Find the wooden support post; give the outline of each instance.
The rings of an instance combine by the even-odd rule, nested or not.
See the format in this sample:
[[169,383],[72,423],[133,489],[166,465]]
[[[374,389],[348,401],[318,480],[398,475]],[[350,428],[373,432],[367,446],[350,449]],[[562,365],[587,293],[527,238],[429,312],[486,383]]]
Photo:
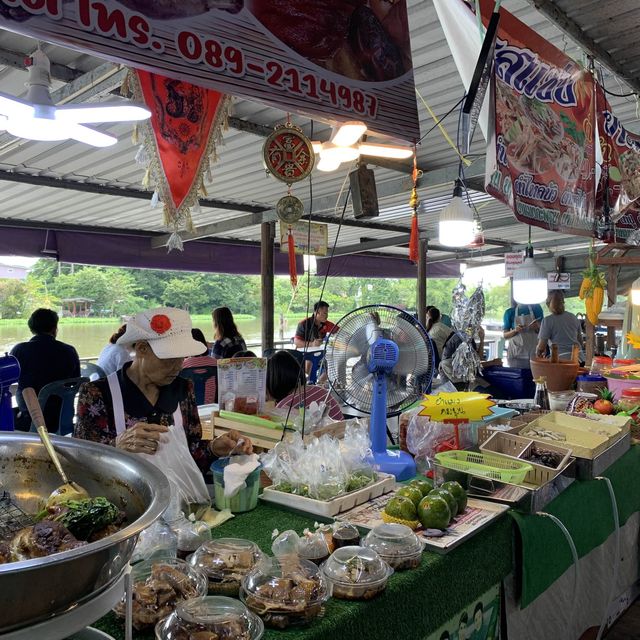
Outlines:
[[271,349],[274,345],[274,248],[275,226],[275,222],[265,222],[261,224],[261,297],[262,319],[262,350]]
[[416,299],[418,319],[423,325],[426,324],[426,308],[427,278],[426,274],[427,256],[427,245],[428,241],[420,238],[418,248],[417,281],[417,292]]
[[[616,303],[617,295],[617,280],[618,266],[610,265],[607,270],[607,309]],[[616,340],[616,331],[614,326],[607,326],[607,348],[612,350],[615,346]]]

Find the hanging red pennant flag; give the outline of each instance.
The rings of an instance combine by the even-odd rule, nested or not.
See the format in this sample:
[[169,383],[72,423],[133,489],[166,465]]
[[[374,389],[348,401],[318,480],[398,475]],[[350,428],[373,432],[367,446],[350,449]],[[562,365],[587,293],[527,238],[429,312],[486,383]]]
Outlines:
[[182,228],[192,230],[191,208],[198,205],[198,196],[207,196],[204,184],[204,175],[209,173],[211,163],[215,161],[216,144],[220,141],[222,130],[226,125],[230,98],[224,94],[174,79],[136,69],[129,74],[127,82],[135,100],[144,103],[152,112],[151,118],[136,126],[141,144],[136,160],[148,167],[142,184],[154,184],[155,192],[151,202],[162,201],[164,209],[164,224],[174,231],[168,248],[182,248],[182,242],[177,232]]

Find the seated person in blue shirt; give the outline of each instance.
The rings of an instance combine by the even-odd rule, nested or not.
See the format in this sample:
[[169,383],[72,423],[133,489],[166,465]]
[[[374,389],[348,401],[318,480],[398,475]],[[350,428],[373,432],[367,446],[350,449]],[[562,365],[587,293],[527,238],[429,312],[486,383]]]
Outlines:
[[[26,431],[30,430],[31,418],[23,398],[23,391],[31,387],[37,395],[44,386],[52,382],[80,376],[80,365],[78,353],[74,347],[56,339],[58,327],[58,314],[51,309],[39,308],[32,313],[27,323],[33,335],[30,341],[16,344],[11,351],[11,355],[15,356],[20,365],[20,374],[16,398],[18,409],[15,419],[15,429]],[[48,428],[53,429],[57,428],[61,406],[61,399],[54,397],[49,399],[43,408],[43,417]]]

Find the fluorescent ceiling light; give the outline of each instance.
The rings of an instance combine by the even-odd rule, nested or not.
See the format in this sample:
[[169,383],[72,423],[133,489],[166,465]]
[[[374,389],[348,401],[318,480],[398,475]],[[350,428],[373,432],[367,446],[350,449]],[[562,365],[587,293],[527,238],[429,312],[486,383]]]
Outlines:
[[403,147],[391,145],[374,143],[361,143],[358,147],[361,154],[366,155],[371,155],[379,157],[398,159],[405,159],[411,157],[413,154],[413,150],[409,147]]
[[357,142],[367,130],[366,124],[359,121],[349,121],[341,124],[331,137],[331,143],[338,146],[351,146]]
[[147,119],[151,116],[151,112],[146,108],[140,105],[133,103],[114,103],[112,104],[89,105],[71,106],[63,106],[55,108],[55,119],[62,122],[83,123],[137,121]]

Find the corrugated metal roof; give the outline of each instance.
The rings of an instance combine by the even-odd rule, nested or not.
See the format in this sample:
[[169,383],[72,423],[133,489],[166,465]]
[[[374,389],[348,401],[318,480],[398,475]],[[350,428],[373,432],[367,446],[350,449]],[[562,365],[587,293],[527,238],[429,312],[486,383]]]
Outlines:
[[[139,187],[144,170],[134,162],[135,148],[130,141],[132,127],[126,123],[97,127],[118,137],[118,145],[105,149],[97,149],[73,142],[51,143],[17,140],[6,134],[0,136],[0,170],[13,170],[44,177],[65,178],[118,187]],[[57,224],[61,223],[149,231],[162,231],[161,212],[144,200],[3,181],[0,193],[0,218]],[[437,115],[445,113],[462,97],[463,87],[432,4],[421,0],[408,0],[416,87]],[[207,185],[209,197],[246,203],[259,203],[271,208],[285,192],[283,184],[265,174],[261,157],[262,137],[230,128],[225,134],[211,183]],[[379,193],[398,191],[397,184],[404,184],[402,192],[380,198],[381,215],[372,222],[396,225],[401,229],[409,229],[408,179],[393,170],[377,167],[375,171]],[[347,173],[345,167],[333,173],[314,172],[312,185],[306,182],[294,188],[294,193],[310,204],[312,186],[314,213],[339,216],[342,207],[336,207]],[[473,193],[488,238],[497,238],[504,242],[523,243],[527,227],[516,223],[509,209],[484,194]],[[555,3],[576,18],[585,6],[584,22],[604,44],[611,40],[600,12],[626,7],[625,25],[637,24],[640,19],[640,5],[637,1],[612,3],[559,0]],[[583,57],[582,50],[525,0],[504,0],[503,5],[539,33],[576,58]],[[16,95],[24,95],[25,72],[7,65],[2,66],[2,50],[28,55],[35,47],[34,40],[0,30],[0,90]],[[419,146],[418,163],[433,172],[456,165],[458,156],[436,129]],[[421,230],[431,238],[436,238],[437,214],[450,197],[451,181],[419,189],[425,212],[420,218]],[[238,118],[270,127],[285,120],[285,114],[277,109],[244,100],[234,100],[233,114]],[[105,61],[45,43],[44,48],[51,61],[82,73],[98,68]],[[363,238],[388,238],[398,235],[398,231],[384,231],[342,226],[338,243],[341,247],[356,244]],[[237,217],[239,213],[204,206],[201,212],[193,215],[196,226]],[[635,101],[623,98],[610,98],[616,112],[625,124],[638,125]],[[260,240],[260,226],[256,225],[227,232],[224,237],[255,241]],[[534,242],[565,242],[571,237],[533,229]],[[313,138],[327,139],[329,133],[328,124],[314,123]],[[433,121],[419,101],[422,132],[433,126]],[[458,118],[453,115],[443,123],[450,136],[455,139]],[[478,132],[470,150],[474,154],[484,153],[484,141]],[[407,255],[405,248],[384,248],[380,252]],[[311,133],[311,126],[307,119],[294,117],[307,133]],[[434,251],[429,255],[435,260],[451,254]],[[333,244],[338,227],[331,224],[329,236]],[[636,43],[627,57],[635,65]],[[55,81],[54,90],[63,86],[63,82]],[[479,252],[480,257],[491,247],[487,246]],[[631,39],[633,30],[625,30]],[[621,83],[622,92],[629,90]]]

